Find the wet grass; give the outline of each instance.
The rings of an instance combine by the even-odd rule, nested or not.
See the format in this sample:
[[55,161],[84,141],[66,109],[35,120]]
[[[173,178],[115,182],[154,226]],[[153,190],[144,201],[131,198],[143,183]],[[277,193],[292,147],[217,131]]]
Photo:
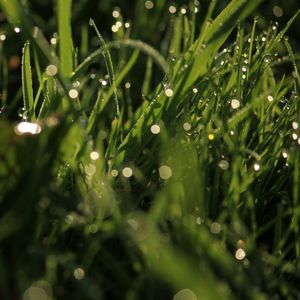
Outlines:
[[[261,31],[260,19],[250,17],[261,2],[234,0],[215,17],[217,1],[212,1],[204,19],[198,17],[200,7],[192,4],[176,11],[164,1],[147,2],[149,12],[153,9],[153,22],[158,22],[161,14],[169,14],[171,18],[165,21],[165,35],[157,48],[131,36],[132,24],[124,20],[120,11],[114,10],[113,41],[105,40],[101,34],[101,20],[88,20],[82,27],[80,42],[72,38],[72,1],[56,1],[57,33],[49,37],[36,24],[40,22],[17,0],[0,0],[0,6],[15,32],[24,43],[21,72],[22,84],[15,93],[15,100],[8,97],[13,94],[9,89],[10,76],[5,49],[10,37],[0,32],[0,63],[2,103],[0,122],[0,299],[277,299],[294,299],[298,298],[300,245],[299,232],[300,217],[299,198],[299,89],[300,79],[297,67],[299,57],[293,50],[286,35],[298,14],[286,25],[273,23]],[[12,122],[11,117],[22,100],[19,122]],[[137,22],[144,23],[142,14]],[[149,24],[149,31],[157,29]]]

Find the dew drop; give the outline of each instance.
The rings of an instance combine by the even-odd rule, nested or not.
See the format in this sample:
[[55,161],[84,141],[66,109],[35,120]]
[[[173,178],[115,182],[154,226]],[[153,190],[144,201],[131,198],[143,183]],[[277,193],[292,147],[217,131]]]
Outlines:
[[270,103],[271,102],[275,99],[270,95],[268,95],[267,99]]
[[208,134],[208,139],[211,141],[215,139],[215,135],[213,133],[209,133],[211,134]]
[[220,169],[226,171],[224,170],[228,170],[229,166],[229,165],[228,161],[224,160],[221,160],[218,165],[220,168]]
[[236,99],[232,99],[231,101],[231,105],[232,109],[236,109],[240,107],[240,101]]
[[215,234],[219,234],[221,230],[221,227],[219,223],[215,222],[213,222],[210,227],[210,229],[211,233]]
[[186,121],[183,125],[184,130],[186,131],[190,131],[191,129],[191,124],[187,122]]
[[79,94],[77,90],[75,89],[71,89],[69,92],[69,97],[73,99],[76,99],[77,98]]
[[56,66],[54,65],[48,65],[46,69],[46,74],[49,76],[54,76],[56,75],[58,71]]
[[112,13],[112,16],[115,18],[119,18],[120,16],[120,12],[118,10],[114,10]]
[[115,169],[114,168],[111,172],[111,176],[116,177],[118,176],[119,172]]
[[169,166],[165,165],[164,165],[160,167],[159,170],[159,175],[161,179],[165,180],[169,179],[172,175],[172,170]]
[[260,169],[260,165],[257,163],[255,163],[253,167],[255,171],[259,171]]
[[6,39],[6,35],[5,34],[1,34],[0,37],[0,41],[5,41]]
[[77,268],[75,269],[73,274],[76,280],[81,280],[85,277],[85,273],[84,269],[83,269],[79,267],[80,268]]
[[160,126],[156,124],[153,124],[150,129],[153,135],[154,133],[156,135],[160,133]]
[[299,127],[298,123],[294,121],[293,123],[292,121],[292,128],[295,130],[297,130]]
[[169,5],[169,11],[171,14],[175,14],[177,10],[175,6],[171,5],[170,7]]
[[240,248],[236,250],[235,254],[235,258],[238,260],[243,260],[246,256],[246,255],[245,251],[241,248]]
[[127,178],[130,178],[133,174],[133,172],[131,168],[127,167],[125,167],[122,171],[123,176]]
[[165,95],[168,97],[172,97],[174,94],[173,90],[171,88],[167,88],[165,91]]
[[100,159],[99,158],[99,153],[95,151],[94,151],[90,153],[90,159],[95,161],[96,160]]
[[40,133],[41,131],[41,127],[39,124],[35,123],[25,122],[20,122],[15,128],[15,132],[17,135],[30,134],[35,135]]
[[154,7],[154,3],[151,1],[145,1],[145,8],[150,10],[151,9]]

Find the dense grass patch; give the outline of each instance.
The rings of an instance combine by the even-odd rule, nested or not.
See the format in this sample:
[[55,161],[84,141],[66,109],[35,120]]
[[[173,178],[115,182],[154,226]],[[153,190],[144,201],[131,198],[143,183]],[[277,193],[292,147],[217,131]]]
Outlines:
[[[101,20],[96,18],[82,23],[80,32],[72,33],[72,20],[86,1],[54,0],[55,32],[48,33],[43,20],[30,12],[30,5],[17,0],[0,0],[0,6],[7,21],[0,30],[0,87],[2,93],[0,123],[0,299],[226,299],[298,299],[300,242],[299,236],[300,216],[299,196],[300,178],[299,92],[300,78],[297,67],[298,59],[286,35],[299,13],[285,25],[252,17],[263,1],[233,0],[220,10],[217,1],[212,1],[204,13],[197,0],[183,7],[163,1],[140,1],[136,8],[141,16],[131,23],[124,19],[120,10],[108,5],[114,19],[112,40],[103,38]],[[21,81],[15,80],[6,47],[11,35],[17,35],[24,45],[19,73]],[[136,24],[144,28],[147,41],[160,30],[155,46],[136,38],[133,28]]]

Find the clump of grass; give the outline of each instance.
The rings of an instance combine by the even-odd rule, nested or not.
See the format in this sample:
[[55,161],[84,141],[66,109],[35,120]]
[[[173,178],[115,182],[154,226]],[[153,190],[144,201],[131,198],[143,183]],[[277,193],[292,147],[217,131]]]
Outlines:
[[[22,92],[24,107],[19,124],[11,124],[3,113],[0,124],[1,129],[0,202],[0,295],[2,300],[17,297],[47,299],[164,299],[294,299],[298,297],[300,243],[299,238],[299,78],[297,59],[285,35],[298,13],[281,31],[275,23],[261,33],[257,27],[257,17],[252,22],[252,30],[244,29],[245,20],[261,2],[234,0],[212,21],[216,0],[212,2],[198,34],[197,6],[193,5],[173,17],[168,37],[162,42],[167,51],[165,55],[144,42],[131,38],[129,29],[120,24],[113,42],[105,42],[96,25],[97,21],[91,21],[92,31],[84,27],[81,48],[77,49],[71,33],[71,1],[57,1],[58,38],[49,43],[23,6],[16,0],[7,1],[1,0],[0,4],[10,22],[19,26],[25,39],[22,63]],[[99,47],[85,56],[89,48],[89,33],[99,38]],[[288,64],[294,71],[284,74],[277,70],[281,64]],[[145,62],[142,79],[137,67]],[[134,97],[134,89],[140,93],[139,100]],[[159,75],[162,82],[154,86]]]

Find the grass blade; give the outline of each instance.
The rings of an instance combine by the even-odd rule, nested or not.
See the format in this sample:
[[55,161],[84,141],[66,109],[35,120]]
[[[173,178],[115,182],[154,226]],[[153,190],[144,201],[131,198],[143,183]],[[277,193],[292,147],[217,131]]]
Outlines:
[[70,78],[73,71],[73,44],[72,40],[71,21],[71,14],[72,0],[58,0],[57,6],[58,14],[58,29],[59,47],[60,69],[62,75],[68,78]]
[[31,67],[30,60],[30,46],[29,42],[26,42],[23,49],[22,64],[22,85],[23,95],[24,107],[30,121],[34,121],[35,119],[34,102],[33,98],[32,81]]

